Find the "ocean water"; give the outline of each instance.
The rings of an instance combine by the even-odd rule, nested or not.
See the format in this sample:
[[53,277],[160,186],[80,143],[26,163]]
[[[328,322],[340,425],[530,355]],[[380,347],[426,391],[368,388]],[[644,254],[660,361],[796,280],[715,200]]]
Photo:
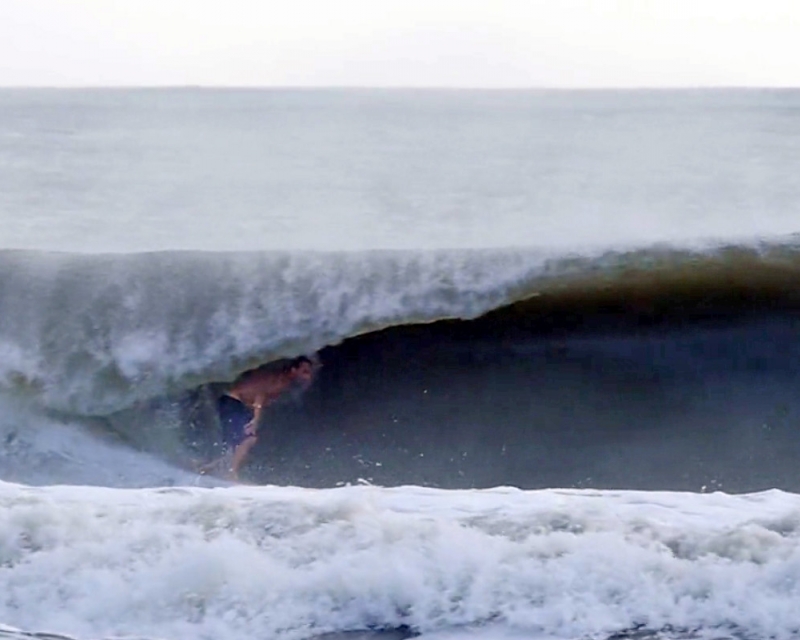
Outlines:
[[[800,629],[800,92],[788,90],[640,91],[261,91],[185,90],[0,90],[0,638],[148,639],[398,640],[419,635],[428,640],[798,638]],[[188,459],[212,454],[218,431],[212,401],[223,385],[248,368],[316,352],[324,364],[312,387],[271,407],[241,487],[186,471]]]

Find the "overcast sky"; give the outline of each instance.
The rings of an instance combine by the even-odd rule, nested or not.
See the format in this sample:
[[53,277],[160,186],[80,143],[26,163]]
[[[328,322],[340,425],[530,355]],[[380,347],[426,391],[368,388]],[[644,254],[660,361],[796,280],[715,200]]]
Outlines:
[[800,0],[60,0],[0,0],[0,86],[149,85],[519,87],[677,86],[800,86]]

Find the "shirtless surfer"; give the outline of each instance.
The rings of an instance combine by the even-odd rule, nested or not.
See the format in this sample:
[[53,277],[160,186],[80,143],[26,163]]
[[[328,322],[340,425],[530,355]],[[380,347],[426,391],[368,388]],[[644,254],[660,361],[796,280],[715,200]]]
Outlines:
[[304,388],[310,384],[319,365],[306,356],[301,356],[292,360],[280,371],[263,368],[257,368],[244,373],[218,398],[217,407],[222,429],[222,440],[227,452],[223,457],[201,466],[197,469],[202,473],[208,472],[218,467],[223,461],[228,461],[227,476],[233,480],[238,480],[239,470],[250,451],[257,442],[257,431],[264,408],[271,404],[286,392],[297,386]]

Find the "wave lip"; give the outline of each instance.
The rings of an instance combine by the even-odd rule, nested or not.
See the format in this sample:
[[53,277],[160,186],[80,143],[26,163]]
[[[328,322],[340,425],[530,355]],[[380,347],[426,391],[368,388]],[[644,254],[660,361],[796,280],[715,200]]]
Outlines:
[[507,306],[525,314],[540,314],[565,303],[579,309],[613,300],[639,309],[752,299],[755,303],[797,305],[800,279],[800,240],[794,236],[775,241],[683,247],[652,246],[639,249],[560,253],[523,249],[425,252],[383,251],[356,253],[275,253],[230,254],[187,252],[122,255],[81,255],[12,251],[0,251],[0,311],[5,319],[0,334],[0,388],[30,398],[50,409],[83,415],[106,415],[139,402],[234,377],[249,366],[317,350],[352,337],[390,327],[456,319],[468,320]]

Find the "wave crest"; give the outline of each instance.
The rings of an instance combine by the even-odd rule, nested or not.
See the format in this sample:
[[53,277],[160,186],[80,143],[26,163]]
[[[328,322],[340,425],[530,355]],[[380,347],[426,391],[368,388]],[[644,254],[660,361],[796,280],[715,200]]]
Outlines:
[[0,389],[32,395],[47,408],[82,415],[106,415],[137,403],[211,382],[228,380],[255,364],[315,351],[354,336],[394,326],[454,319],[468,320],[511,305],[523,313],[539,313],[556,303],[582,305],[599,298],[623,299],[634,304],[692,296],[703,301],[716,295],[779,296],[796,301],[800,270],[800,241],[794,236],[771,242],[683,247],[658,246],[590,253],[557,253],[524,249],[489,250],[381,251],[354,253],[243,253],[169,252],[126,255],[88,255],[17,251],[0,251],[0,313],[4,319],[0,334]]

